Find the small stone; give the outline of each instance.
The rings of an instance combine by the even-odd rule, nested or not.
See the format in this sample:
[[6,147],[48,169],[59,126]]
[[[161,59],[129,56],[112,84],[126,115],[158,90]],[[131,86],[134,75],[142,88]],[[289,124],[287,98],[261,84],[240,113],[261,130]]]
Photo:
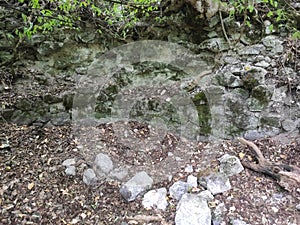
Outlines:
[[60,113],[53,114],[51,119],[51,123],[55,126],[61,126],[68,122],[69,120],[70,122],[70,114],[66,112],[58,112]]
[[236,210],[235,206],[231,206],[229,209],[229,211],[234,212]]
[[119,167],[121,168],[116,168],[111,171],[110,173],[110,177],[114,179],[116,179],[120,181],[122,181],[127,177],[128,173],[128,168],[124,167]]
[[167,153],[168,157],[171,157],[175,155],[171,152],[169,152]]
[[212,219],[213,225],[217,225],[218,223],[218,225],[222,224],[223,221],[224,223],[224,214],[227,210],[225,204],[223,203],[219,203],[221,204],[218,204],[214,210],[212,215]]
[[[271,27],[271,25],[265,25],[265,32],[266,34],[270,34],[274,32],[274,30],[270,29]],[[268,24],[267,22],[266,24]]]
[[297,206],[296,204],[296,208],[299,212],[300,210],[300,204],[298,204]]
[[254,65],[256,66],[264,68],[266,68],[270,66],[270,64],[265,61],[261,61],[259,62],[258,62]]
[[109,156],[107,154],[99,153],[96,157],[94,163],[95,168],[96,166],[96,172],[101,174],[104,173],[106,174],[110,172],[113,168],[113,163]]
[[269,35],[262,39],[262,44],[263,42],[264,46],[271,50],[271,53],[275,55],[275,54],[282,53],[284,49],[282,44],[284,43],[277,37],[272,35]]
[[226,154],[219,158],[220,164],[220,172],[225,174],[227,176],[232,176],[237,174],[243,171],[244,169],[240,161],[237,157],[233,156],[228,155],[230,154]]
[[88,185],[91,185],[95,184],[98,180],[98,179],[93,169],[89,168],[90,169],[85,170],[83,176],[83,182]]
[[65,161],[61,164],[64,166],[70,166],[75,164],[76,162],[74,158],[72,158],[64,160]]
[[137,174],[124,184],[121,186],[120,191],[121,194],[124,199],[128,201],[134,201],[138,195],[146,191],[146,190],[151,188],[153,183],[153,179],[145,172],[144,171],[137,173]]
[[188,173],[192,173],[193,171],[193,166],[189,164],[185,167],[185,172]]
[[211,174],[208,176],[204,178],[206,182],[207,190],[209,190],[213,195],[227,191],[231,189],[231,186],[228,178],[225,174],[221,173],[214,173],[216,174]]
[[231,224],[234,225],[247,225],[247,223],[243,221],[238,219],[235,219],[231,221]]
[[65,172],[68,176],[69,175],[75,176],[76,174],[76,167],[74,166],[67,166],[66,170],[65,168]]
[[231,71],[227,71],[227,72],[222,73],[217,76],[218,84],[223,85],[221,86],[226,86],[234,88],[241,86],[242,86],[242,82],[238,76],[233,75]]
[[265,46],[264,46],[260,44],[256,44],[258,45],[247,46],[243,48],[239,51],[239,55],[258,55],[262,52],[260,51],[263,51],[265,50]]
[[271,207],[272,211],[275,213],[276,213],[280,210],[279,209],[275,207]]
[[298,124],[298,121],[295,122],[295,121],[289,119],[285,119],[287,120],[283,120],[282,123],[281,121],[282,127],[285,131],[292,131],[296,129]]
[[279,202],[284,200],[285,198],[282,193],[277,194],[279,193],[274,193],[272,196],[272,197],[275,201],[279,201]]
[[71,222],[69,223],[72,224],[77,224],[80,220],[77,218],[73,218]]
[[80,216],[83,220],[84,219],[87,217],[87,214],[83,213],[81,213]]
[[261,197],[264,201],[268,199],[268,197],[264,195],[261,196]]
[[205,49],[209,50],[213,52],[219,52],[224,51],[229,49],[229,46],[227,42],[224,38],[212,38],[204,41],[199,45],[200,49]]
[[183,194],[187,193],[188,189],[188,184],[186,182],[182,181],[178,180],[180,181],[175,182],[169,189],[170,197],[177,199],[175,200],[180,200]]
[[246,139],[250,140],[254,140],[259,139],[264,137],[264,135],[260,132],[257,130],[249,130],[245,132],[244,137]]
[[153,207],[155,207],[164,211],[168,205],[168,203],[166,199],[167,192],[166,188],[159,188],[161,189],[152,190],[148,192],[144,195],[142,203],[143,205],[146,209],[150,209]]
[[234,65],[239,63],[241,61],[239,59],[230,55],[225,55],[223,59],[226,64]]
[[205,199],[195,194],[193,194],[185,193],[182,197],[178,204],[176,212],[175,220],[175,224],[178,225],[211,225],[211,211]]
[[210,201],[214,199],[214,197],[210,191],[206,190],[201,192],[197,195],[200,197],[206,200],[206,201]]
[[188,189],[190,189],[194,188],[198,186],[198,181],[197,183],[198,178],[192,175],[190,175],[187,177],[187,181]]

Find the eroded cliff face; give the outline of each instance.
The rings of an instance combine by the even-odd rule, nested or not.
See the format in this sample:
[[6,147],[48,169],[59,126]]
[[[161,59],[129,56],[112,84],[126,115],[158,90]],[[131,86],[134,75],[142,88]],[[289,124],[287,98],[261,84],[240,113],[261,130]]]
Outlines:
[[[190,136],[224,138],[229,138],[239,135],[244,135],[250,139],[273,135],[286,131],[298,131],[300,118],[299,85],[299,57],[296,53],[299,43],[277,35],[263,35],[255,25],[242,36],[238,44],[225,40],[221,21],[226,28],[226,34],[230,37],[239,37],[239,24],[214,13],[205,16],[209,21],[198,15],[199,9],[196,10],[188,4],[181,4],[177,13],[168,12],[164,23],[159,25],[154,23],[139,27],[127,39],[120,41],[99,34],[92,28],[86,28],[79,32],[69,31],[54,34],[50,36],[36,35],[28,42],[28,54],[15,64],[20,76],[12,83],[4,82],[0,85],[2,96],[2,119],[20,124],[61,125],[76,117],[74,103],[81,113],[80,102],[91,98],[96,119],[105,121],[125,110],[128,118],[148,123],[164,124],[165,128],[175,132],[191,130]],[[80,84],[88,82],[84,99],[79,100],[84,89]],[[11,57],[9,51],[1,54],[2,59]],[[130,98],[135,100],[126,108],[126,101]],[[182,103],[187,102],[188,107]]]

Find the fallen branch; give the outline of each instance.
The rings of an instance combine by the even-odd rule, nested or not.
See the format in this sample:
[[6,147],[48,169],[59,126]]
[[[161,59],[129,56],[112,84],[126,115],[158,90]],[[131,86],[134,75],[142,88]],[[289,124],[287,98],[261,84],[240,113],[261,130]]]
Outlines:
[[238,138],[239,142],[246,145],[251,147],[254,151],[256,155],[258,162],[258,164],[253,163],[243,162],[243,166],[254,171],[262,173],[272,177],[272,178],[276,179],[279,185],[285,189],[292,192],[299,188],[300,184],[300,168],[296,166],[271,162],[265,159],[261,151],[260,150],[253,142],[245,140],[244,138]]

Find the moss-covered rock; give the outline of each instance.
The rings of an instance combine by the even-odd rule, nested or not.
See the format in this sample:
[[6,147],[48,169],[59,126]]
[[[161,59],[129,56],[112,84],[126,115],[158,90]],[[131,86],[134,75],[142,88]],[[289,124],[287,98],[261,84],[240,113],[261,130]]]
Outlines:
[[257,86],[253,88],[251,93],[252,97],[256,98],[261,104],[265,104],[269,102],[271,100],[272,94],[268,87],[269,86],[264,85],[261,85]]
[[193,102],[196,107],[198,114],[198,118],[200,129],[200,135],[206,135],[211,134],[211,117],[210,108],[208,102],[208,101],[204,92],[199,92],[194,95],[192,99]]

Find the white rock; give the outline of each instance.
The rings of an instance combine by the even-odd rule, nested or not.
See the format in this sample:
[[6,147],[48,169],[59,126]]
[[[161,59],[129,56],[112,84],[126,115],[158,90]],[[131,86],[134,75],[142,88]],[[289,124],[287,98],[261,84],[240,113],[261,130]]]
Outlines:
[[76,167],[74,166],[67,166],[66,170],[65,168],[65,172],[67,175],[71,175],[75,176],[76,174]]
[[205,178],[207,189],[209,191],[214,195],[220,193],[222,193],[231,189],[231,186],[228,178],[225,174],[221,173],[215,173],[217,174],[212,174],[206,177]]
[[72,158],[64,160],[65,161],[61,164],[64,166],[70,166],[75,164],[76,162],[74,158]]
[[210,191],[206,190],[201,192],[197,195],[200,197],[208,201],[210,201],[214,199],[214,197]]
[[187,181],[188,189],[194,188],[198,186],[198,181],[197,183],[198,178],[192,175],[190,175],[187,177]]
[[213,224],[220,224],[224,223],[225,224],[224,218],[224,214],[227,210],[225,204],[223,203],[221,203],[217,205],[213,211]]
[[146,191],[146,190],[151,188],[153,183],[153,179],[145,172],[144,171],[137,173],[137,174],[124,184],[121,186],[120,191],[121,194],[124,199],[128,201],[134,201],[138,195]]
[[193,171],[193,166],[189,164],[185,167],[185,172],[188,173],[192,173]]
[[98,179],[94,171],[95,170],[88,168],[90,169],[85,170],[83,176],[83,182],[87,184],[87,185],[91,185],[97,182]]
[[96,157],[94,163],[95,168],[97,173],[104,173],[106,174],[110,172],[113,168],[113,163],[109,156],[107,154],[99,153]]
[[182,197],[178,204],[176,212],[175,220],[175,224],[178,225],[211,225],[211,211],[207,204],[206,200],[200,196],[193,194],[185,193]]
[[177,199],[175,200],[180,200],[180,198],[181,198],[183,194],[187,193],[188,189],[188,184],[186,182],[182,181],[178,180],[180,181],[175,182],[169,189],[170,197]]
[[124,180],[128,175],[128,168],[124,167],[118,167],[120,168],[116,168],[111,171],[109,175],[112,179],[116,179],[120,181],[124,181]]
[[238,219],[235,219],[231,221],[231,224],[234,225],[247,225],[247,223],[243,221]]
[[159,188],[161,189],[152,190],[148,192],[144,195],[142,203],[143,205],[146,209],[150,209],[153,207],[155,207],[162,210],[165,210],[168,205],[167,199],[166,198],[167,192],[166,188]]
[[240,161],[236,156],[232,156],[228,154],[226,154],[219,158],[220,163],[220,167],[219,171],[227,176],[232,176],[237,174],[243,171],[244,169]]

